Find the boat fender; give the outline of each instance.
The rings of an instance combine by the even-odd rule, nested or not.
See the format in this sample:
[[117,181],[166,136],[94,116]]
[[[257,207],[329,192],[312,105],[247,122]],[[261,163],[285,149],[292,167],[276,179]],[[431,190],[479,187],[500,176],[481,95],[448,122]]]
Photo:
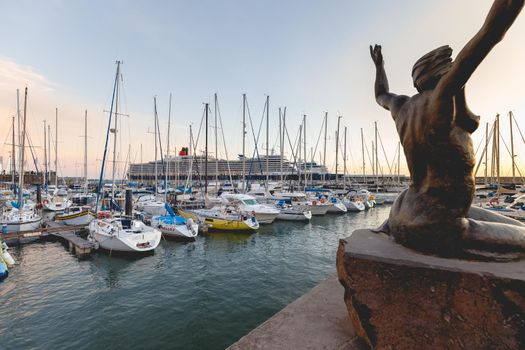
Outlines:
[[43,202],[44,204],[48,204],[49,202],[49,200],[48,199],[44,199]]
[[317,201],[313,201],[312,204],[313,206],[317,206]]

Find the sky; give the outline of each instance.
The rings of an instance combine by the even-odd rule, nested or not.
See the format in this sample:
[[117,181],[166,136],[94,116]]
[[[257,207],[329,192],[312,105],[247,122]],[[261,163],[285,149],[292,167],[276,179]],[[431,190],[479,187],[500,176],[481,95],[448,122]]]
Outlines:
[[[27,129],[38,158],[43,159],[43,120],[51,124],[54,139],[55,111],[58,107],[58,151],[60,175],[77,176],[82,174],[83,158],[84,111],[88,110],[88,165],[90,178],[98,175],[106,130],[113,83],[117,60],[123,61],[122,99],[119,109],[123,113],[117,147],[122,172],[128,152],[133,163],[141,160],[148,161],[154,159],[153,99],[156,95],[164,148],[166,144],[169,94],[172,94],[170,153],[189,144],[189,126],[198,131],[205,102],[213,103],[213,95],[217,92],[223,125],[219,132],[219,157],[237,158],[242,146],[242,93],[246,94],[256,134],[260,123],[266,96],[270,96],[270,148],[278,152],[278,108],[287,106],[287,127],[293,143],[302,119],[306,114],[308,154],[316,146],[324,114],[328,112],[327,167],[335,168],[335,134],[337,116],[341,115],[341,136],[347,126],[348,173],[361,173],[361,128],[369,153],[377,121],[381,140],[379,160],[384,172],[389,173],[386,158],[392,163],[396,156],[398,137],[389,113],[376,104],[373,91],[375,73],[368,46],[377,43],[382,45],[386,69],[392,93],[414,95],[410,68],[419,57],[438,46],[449,44],[456,55],[481,26],[492,2],[481,0],[400,1],[294,0],[287,1],[215,0],[185,1],[61,1],[0,1],[0,153],[4,169],[8,167],[11,119],[16,113],[16,89],[28,88]],[[525,130],[525,68],[525,16],[522,12],[504,39],[490,54],[467,83],[466,91],[470,109],[481,116],[482,126],[473,136],[475,149],[483,140],[485,123],[492,123],[496,114],[501,113],[501,135],[509,145],[509,110],[513,112],[521,128]],[[515,143],[518,167],[525,176],[525,143],[517,133]],[[502,148],[502,173],[510,173],[510,155]],[[248,124],[247,155],[253,153],[254,141]],[[321,138],[314,158],[319,162],[323,144]],[[265,134],[263,129],[258,148],[264,152]],[[402,156],[401,173],[408,173]],[[365,156],[367,172],[371,172],[369,158]],[[289,145],[284,153],[291,158]],[[204,148],[201,136],[198,149]],[[211,136],[210,141],[213,153],[214,142]]]

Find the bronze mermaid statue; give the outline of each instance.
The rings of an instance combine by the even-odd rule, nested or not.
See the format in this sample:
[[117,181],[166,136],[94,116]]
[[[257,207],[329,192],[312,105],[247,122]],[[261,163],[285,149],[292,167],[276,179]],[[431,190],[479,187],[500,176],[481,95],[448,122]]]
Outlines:
[[390,111],[402,144],[411,178],[409,188],[401,193],[393,205],[388,219],[379,230],[391,235],[400,244],[422,252],[446,257],[467,258],[490,260],[506,260],[525,257],[525,225],[520,222],[481,208],[471,206],[475,190],[475,179],[473,173],[475,158],[471,135],[478,127],[480,118],[470,111],[465,100],[465,85],[475,70],[492,49],[504,36],[524,6],[524,0],[495,0],[482,27],[452,61],[452,49],[448,46],[439,47],[420,58],[413,67],[412,78],[418,93],[412,97],[390,93],[380,45],[370,46],[370,52],[376,67],[375,96],[378,104]]

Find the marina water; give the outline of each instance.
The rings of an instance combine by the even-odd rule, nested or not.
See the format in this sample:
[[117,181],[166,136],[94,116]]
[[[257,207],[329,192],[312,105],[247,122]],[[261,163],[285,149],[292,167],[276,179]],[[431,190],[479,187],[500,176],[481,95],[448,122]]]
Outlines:
[[224,349],[329,276],[335,274],[335,255],[339,239],[348,237],[354,229],[377,227],[388,217],[389,206],[380,206],[368,211],[315,217],[308,223],[276,222],[272,225],[262,226],[255,235],[214,233],[189,243],[163,241],[154,255],[137,259],[112,257],[99,253],[86,260],[77,260],[60,242],[38,242],[10,249],[18,264],[10,270],[10,277],[0,284],[0,349],[101,349],[105,348],[142,349]]

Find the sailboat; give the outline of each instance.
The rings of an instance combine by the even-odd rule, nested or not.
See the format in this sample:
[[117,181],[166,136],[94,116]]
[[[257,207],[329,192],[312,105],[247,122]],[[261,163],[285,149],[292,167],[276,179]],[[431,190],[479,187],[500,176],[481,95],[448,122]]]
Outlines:
[[158,189],[158,183],[157,160],[157,151],[158,129],[158,118],[156,102],[156,98],[154,96],[154,119],[155,151],[155,195],[148,195],[139,197],[135,204],[136,210],[140,211],[148,215],[152,216],[161,215],[165,215],[166,213],[164,202],[162,202],[157,199]]
[[8,272],[8,267],[14,265],[15,263],[14,259],[12,257],[7,251],[7,246],[4,241],[3,243],[0,239],[0,281],[8,277],[9,271]]
[[[87,225],[95,218],[95,214],[91,210],[90,206],[86,205],[75,205],[68,208],[67,207],[64,213],[56,215],[55,218],[56,221],[62,222],[67,225]],[[84,196],[88,196],[87,189],[88,185],[87,172],[87,109],[85,112],[85,118],[84,149],[84,177],[85,181],[84,190]]]
[[198,234],[198,226],[192,218],[185,218],[181,216],[177,216],[173,211],[170,206],[166,202],[165,208],[169,215],[158,216],[154,216],[151,221],[151,226],[159,229],[165,237],[169,238],[180,239],[195,240],[195,238]]
[[[141,253],[152,252],[156,249],[160,242],[161,236],[161,232],[154,228],[146,226],[143,222],[132,219],[126,216],[117,216],[108,218],[96,219],[92,221],[89,226],[89,234],[88,238],[92,241],[98,243],[99,247],[105,250],[111,251],[134,253]],[[113,93],[106,136],[104,152],[98,186],[96,205],[97,212],[103,184],[102,186],[110,130],[113,113],[117,117],[118,105],[118,86],[120,75],[120,66],[121,62],[117,60],[117,65]],[[116,139],[116,124],[115,126],[115,141]]]
[[48,211],[57,212],[63,211],[71,206],[72,202],[67,198],[67,190],[64,194],[64,190],[58,186],[58,108],[56,108],[56,115],[55,122],[56,120],[55,139],[55,179],[54,192],[50,194],[52,196],[49,198],[45,198],[42,203],[43,209]]
[[[40,225],[42,217],[36,213],[34,206],[28,206],[23,199],[24,171],[25,140],[26,136],[25,132],[26,128],[27,106],[27,86],[25,89],[23,123],[22,121],[23,128],[21,132],[20,155],[20,165],[18,189],[18,202],[9,210],[4,210],[0,219],[0,226],[5,233],[23,231],[37,229]],[[19,115],[19,104],[18,89],[17,92],[17,109]]]

